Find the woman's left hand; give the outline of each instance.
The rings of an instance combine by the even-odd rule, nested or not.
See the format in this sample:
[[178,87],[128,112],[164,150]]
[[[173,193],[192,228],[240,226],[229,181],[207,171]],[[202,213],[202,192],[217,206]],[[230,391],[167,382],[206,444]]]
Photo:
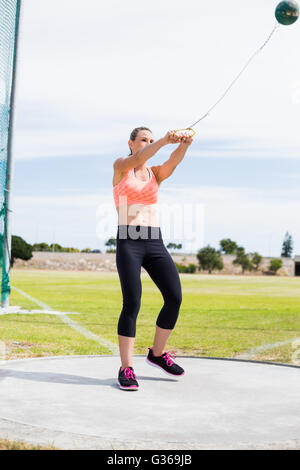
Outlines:
[[195,136],[183,135],[180,138],[180,143],[185,145],[186,146],[190,146],[193,141],[193,137]]

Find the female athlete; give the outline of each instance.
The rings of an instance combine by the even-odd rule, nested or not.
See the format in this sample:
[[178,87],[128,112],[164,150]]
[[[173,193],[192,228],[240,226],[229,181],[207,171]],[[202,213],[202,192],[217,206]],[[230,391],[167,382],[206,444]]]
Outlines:
[[[140,276],[142,267],[146,270],[161,292],[164,300],[164,304],[157,318],[156,329],[153,346],[148,349],[147,362],[173,376],[179,376],[184,374],[184,370],[172,360],[176,357],[164,349],[177,320],[182,299],[181,283],[177,269],[163,242],[161,230],[157,221],[156,209],[160,184],[171,175],[177,166],[181,162],[193,140],[193,136],[177,135],[174,131],[170,131],[161,139],[154,141],[151,130],[146,127],[138,127],[133,130],[128,141],[131,154],[124,158],[118,158],[114,163],[113,188],[114,199],[118,215],[118,227],[116,241],[116,261],[123,297],[123,306],[118,323],[118,334],[121,363],[118,375],[119,387],[124,390],[138,390],[139,385],[133,369],[133,354],[136,331],[136,320],[140,308],[142,288]],[[168,160],[161,165],[147,167],[147,161],[155,155],[164,145],[180,143]]]

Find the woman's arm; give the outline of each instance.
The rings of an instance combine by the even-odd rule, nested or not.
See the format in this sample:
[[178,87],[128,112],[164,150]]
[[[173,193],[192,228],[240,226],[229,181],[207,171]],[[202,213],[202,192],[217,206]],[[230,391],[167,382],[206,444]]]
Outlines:
[[155,142],[146,146],[145,148],[141,149],[131,156],[124,158],[118,158],[114,163],[114,169],[119,172],[126,172],[130,169],[141,165],[154,155],[164,144],[162,139],[160,139]]
[[178,136],[172,131],[168,131],[166,135],[162,138],[152,143],[147,145],[143,148],[139,150],[131,156],[124,158],[118,158],[114,163],[114,169],[119,172],[126,172],[131,168],[136,167],[142,165],[156,153],[159,149],[168,144],[181,142],[182,137]]
[[193,137],[186,137],[186,140],[181,143],[177,148],[171,155],[169,159],[161,165],[157,167],[157,174],[159,182],[160,182],[169,177],[173,172],[177,166],[183,159],[189,146],[190,146],[193,140]]

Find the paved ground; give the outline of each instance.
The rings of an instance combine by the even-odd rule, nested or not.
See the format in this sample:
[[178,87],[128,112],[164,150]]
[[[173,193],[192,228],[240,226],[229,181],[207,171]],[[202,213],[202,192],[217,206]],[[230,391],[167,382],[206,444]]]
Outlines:
[[38,444],[53,444],[61,448],[76,449],[163,449],[300,448],[300,368],[241,361],[219,360],[199,358],[177,358],[178,363],[185,368],[186,374],[177,380],[148,365],[144,356],[135,356],[134,364],[141,388],[136,392],[121,391],[118,387],[116,377],[119,365],[119,358],[115,356],[70,356],[11,361],[2,362],[0,366],[0,438],[21,439]]

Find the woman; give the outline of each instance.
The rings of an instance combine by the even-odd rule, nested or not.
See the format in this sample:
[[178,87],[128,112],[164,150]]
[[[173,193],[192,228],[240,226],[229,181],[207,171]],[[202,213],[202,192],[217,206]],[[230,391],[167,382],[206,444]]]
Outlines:
[[[161,230],[157,221],[156,206],[158,198],[158,192],[161,182],[169,177],[184,157],[187,150],[194,138],[186,136],[178,136],[174,131],[170,131],[161,139],[154,141],[151,130],[145,127],[134,128],[128,142],[131,151],[130,155],[124,158],[118,158],[114,163],[113,190],[115,204],[118,214],[118,228],[116,240],[116,261],[123,297],[123,305],[118,324],[118,334],[120,354],[122,364],[119,370],[118,381],[121,389],[128,390],[137,390],[139,386],[132,365],[132,360],[136,330],[136,320],[140,308],[142,287],[140,278],[141,266],[146,270],[163,295],[164,303],[156,322],[156,330],[153,347],[149,349],[147,360],[149,364],[159,368],[171,375],[178,376],[183,375],[184,371],[179,365],[174,363],[174,356],[165,351],[166,344],[177,320],[182,299],[181,284],[177,269],[163,242]],[[180,144],[167,161],[160,165],[148,167],[147,162],[163,146],[176,143]]]

